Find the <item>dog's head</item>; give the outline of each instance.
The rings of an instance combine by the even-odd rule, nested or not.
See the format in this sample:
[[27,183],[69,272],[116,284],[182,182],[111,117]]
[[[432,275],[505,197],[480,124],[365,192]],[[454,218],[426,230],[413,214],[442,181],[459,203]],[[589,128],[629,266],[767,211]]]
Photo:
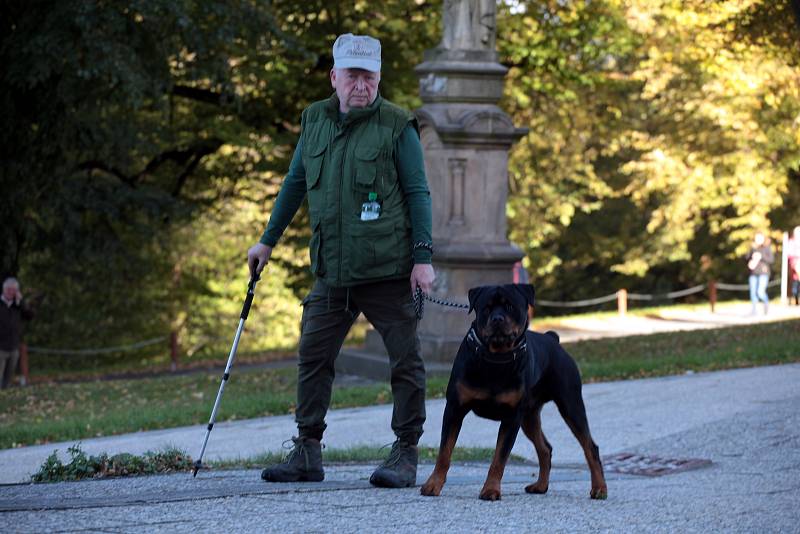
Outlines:
[[479,337],[486,345],[490,352],[507,352],[513,350],[515,342],[523,333],[528,324],[528,305],[533,306],[535,293],[532,284],[505,284],[507,285],[483,286],[470,289],[468,294],[469,298],[470,312],[474,309],[476,313],[476,332]]

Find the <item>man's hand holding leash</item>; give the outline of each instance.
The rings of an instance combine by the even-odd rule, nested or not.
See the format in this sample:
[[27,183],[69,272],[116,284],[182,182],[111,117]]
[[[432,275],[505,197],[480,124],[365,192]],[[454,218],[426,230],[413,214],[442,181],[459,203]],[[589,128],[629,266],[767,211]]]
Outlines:
[[432,285],[435,278],[435,273],[431,264],[415,264],[410,277],[411,289],[412,295],[415,295],[418,287],[426,294],[430,294],[432,290]]

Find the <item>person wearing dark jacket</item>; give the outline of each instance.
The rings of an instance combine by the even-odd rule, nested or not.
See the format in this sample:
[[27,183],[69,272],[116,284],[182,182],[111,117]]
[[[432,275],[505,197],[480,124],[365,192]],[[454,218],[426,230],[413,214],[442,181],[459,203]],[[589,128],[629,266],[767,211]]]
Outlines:
[[22,322],[32,319],[32,314],[23,301],[18,282],[15,278],[9,277],[3,283],[0,299],[0,389],[5,389],[12,382],[13,376],[19,360],[19,352],[22,330]]
[[747,265],[749,272],[749,285],[751,305],[751,314],[755,316],[756,312],[757,301],[762,301],[764,308],[764,315],[768,313],[769,298],[766,291],[769,280],[771,270],[771,266],[774,261],[774,256],[768,240],[763,233],[757,232],[754,237],[754,240],[750,251],[747,257]]
[[418,288],[429,294],[435,277],[432,265],[431,203],[417,121],[412,113],[382,98],[378,91],[381,71],[381,43],[372,37],[347,34],[339,36],[333,46],[334,65],[329,77],[334,93],[329,98],[309,105],[302,113],[300,139],[262,239],[247,252],[251,275],[261,272],[283,232],[306,197],[311,225],[310,264],[316,281],[305,299],[298,353],[298,376],[296,416],[298,431],[292,451],[284,462],[265,468],[261,477],[268,482],[320,481],[324,478],[320,447],[335,373],[334,363],[346,335],[358,315],[362,312],[381,335],[389,355],[394,406],[391,426],[397,438],[387,459],[370,477],[371,484],[382,487],[407,487],[415,484],[418,459],[417,445],[425,418],[425,374],[412,295]]

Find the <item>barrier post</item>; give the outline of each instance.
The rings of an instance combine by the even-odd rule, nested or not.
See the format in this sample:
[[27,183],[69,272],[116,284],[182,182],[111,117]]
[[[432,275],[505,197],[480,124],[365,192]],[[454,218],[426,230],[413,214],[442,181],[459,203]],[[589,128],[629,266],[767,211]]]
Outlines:
[[21,385],[25,386],[30,384],[29,369],[29,365],[28,346],[24,341],[19,344],[19,366],[21,377]]
[[178,356],[178,339],[177,332],[173,330],[170,334],[170,340],[171,370],[173,372],[177,370]]
[[712,279],[708,282],[709,294],[709,300],[712,313],[715,313],[715,307],[717,300],[717,290],[716,281]]
[[789,303],[788,294],[788,285],[789,279],[788,266],[789,236],[788,232],[784,232],[782,238],[782,247],[781,270],[781,293],[780,300],[782,305],[786,305]]
[[627,289],[620,289],[617,293],[618,312],[620,316],[625,316],[627,311]]

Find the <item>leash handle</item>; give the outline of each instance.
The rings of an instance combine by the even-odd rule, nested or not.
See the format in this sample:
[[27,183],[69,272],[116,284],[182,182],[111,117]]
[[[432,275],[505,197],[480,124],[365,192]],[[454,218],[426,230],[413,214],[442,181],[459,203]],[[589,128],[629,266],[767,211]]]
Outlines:
[[421,288],[418,285],[414,296],[414,302],[415,314],[418,321],[422,320],[424,313],[424,298],[425,296]]

